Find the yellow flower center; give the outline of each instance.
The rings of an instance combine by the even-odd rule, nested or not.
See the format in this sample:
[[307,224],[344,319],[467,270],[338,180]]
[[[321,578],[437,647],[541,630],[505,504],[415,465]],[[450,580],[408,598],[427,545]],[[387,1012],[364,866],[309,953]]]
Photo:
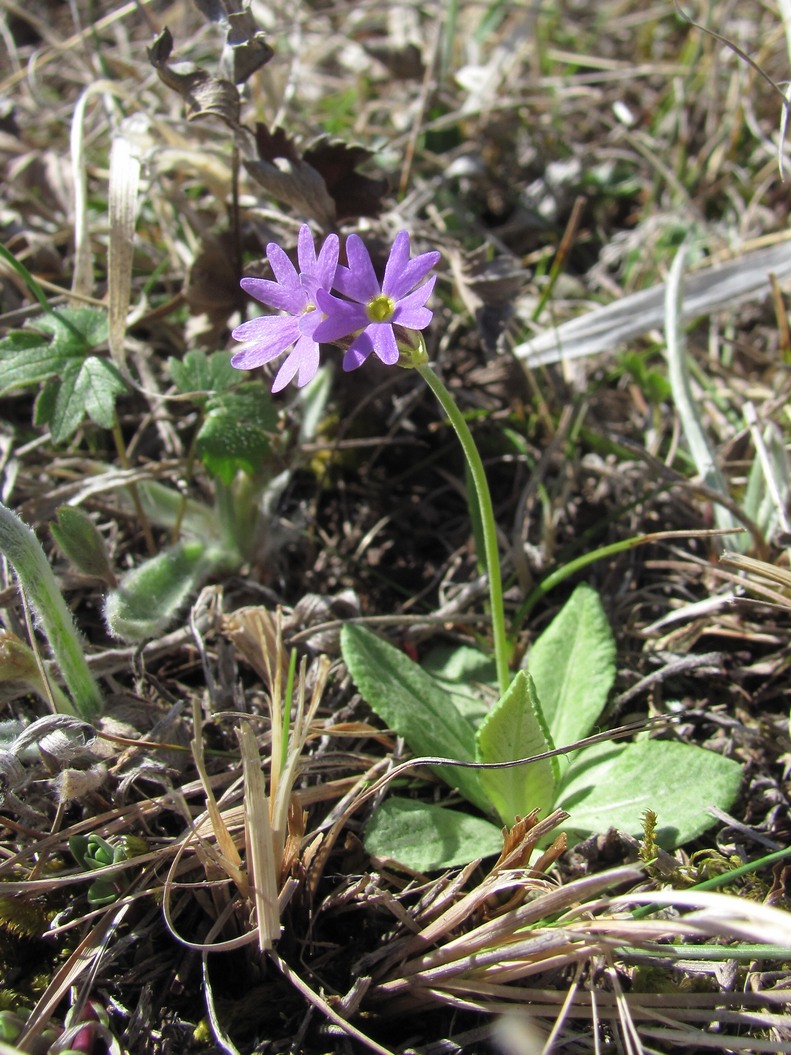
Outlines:
[[387,322],[392,318],[396,306],[394,300],[390,297],[380,293],[368,302],[366,306],[366,313],[370,322]]

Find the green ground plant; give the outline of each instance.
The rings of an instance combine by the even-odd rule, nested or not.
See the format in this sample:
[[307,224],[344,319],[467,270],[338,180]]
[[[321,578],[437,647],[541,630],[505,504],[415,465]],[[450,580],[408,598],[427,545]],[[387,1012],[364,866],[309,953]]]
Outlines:
[[[604,712],[615,676],[615,643],[599,598],[591,588],[581,584],[532,647],[525,665],[498,700],[487,655],[467,647],[443,652],[438,662],[428,654],[425,671],[408,656],[361,626],[345,626],[342,635],[343,656],[359,690],[375,711],[420,756],[442,756],[483,767],[525,758],[525,764],[506,768],[435,768],[436,773],[472,804],[507,828],[538,806],[544,815],[558,807],[569,815],[560,825],[574,840],[613,827],[638,837],[646,809],[660,814],[656,842],[668,850],[696,838],[716,822],[708,807],[729,810],[739,792],[742,766],[732,760],[689,744],[646,737],[631,743],[602,742],[580,748],[577,743],[589,736]],[[448,867],[502,850],[502,828],[458,810],[393,795],[381,805],[367,831],[366,848],[378,857],[393,858],[419,871]]]

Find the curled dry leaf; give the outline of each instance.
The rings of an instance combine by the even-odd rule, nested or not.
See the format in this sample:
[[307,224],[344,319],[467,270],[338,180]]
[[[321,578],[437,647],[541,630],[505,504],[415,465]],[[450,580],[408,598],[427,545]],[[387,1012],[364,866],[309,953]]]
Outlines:
[[365,176],[357,171],[358,167],[371,158],[371,152],[360,146],[347,144],[341,141],[322,137],[305,150],[304,159],[320,173],[335,204],[337,220],[362,216],[377,217],[382,211],[384,197],[388,190],[388,179]]
[[185,293],[186,299],[192,312],[206,316],[214,344],[220,340],[230,314],[239,308],[241,299],[232,236],[225,232],[218,236],[207,235],[203,240],[198,253],[190,266]]
[[226,31],[226,53],[223,57],[224,64],[230,67],[232,80],[237,84],[246,82],[252,74],[265,65],[272,58],[274,51],[266,41],[264,32],[260,30],[255,21],[249,6],[235,0],[195,0],[196,6],[209,21],[222,25]]
[[254,131],[259,160],[248,160],[245,164],[251,176],[273,196],[290,205],[301,214],[311,216],[325,228],[333,227],[337,220],[365,215],[376,216],[383,210],[382,200],[388,188],[387,180],[368,177],[357,172],[357,167],[372,155],[364,148],[325,138],[320,139],[302,152],[282,129],[271,130],[260,122]]
[[245,166],[250,175],[273,197],[293,207],[299,214],[312,217],[324,228],[332,228],[336,217],[335,204],[327,189],[324,179],[316,169],[301,158],[293,143],[280,128],[270,133],[266,126],[259,124],[256,128],[256,140],[260,160],[245,160]]
[[148,49],[148,57],[163,83],[181,96],[187,109],[187,116],[190,120],[209,115],[218,116],[235,131],[239,129],[240,115],[240,101],[238,89],[231,81],[213,76],[207,71],[190,63],[170,64],[169,59],[174,41],[166,26]]
[[100,763],[84,769],[67,768],[60,772],[53,782],[57,792],[59,802],[65,804],[81,800],[98,789],[106,782],[108,775],[106,767]]
[[527,274],[516,259],[505,256],[498,257],[493,260],[486,260],[487,247],[483,246],[472,253],[465,253],[456,248],[449,249],[447,254],[457,289],[466,308],[475,319],[480,335],[486,349],[493,352],[497,350],[501,338],[514,312],[514,300],[527,280]]

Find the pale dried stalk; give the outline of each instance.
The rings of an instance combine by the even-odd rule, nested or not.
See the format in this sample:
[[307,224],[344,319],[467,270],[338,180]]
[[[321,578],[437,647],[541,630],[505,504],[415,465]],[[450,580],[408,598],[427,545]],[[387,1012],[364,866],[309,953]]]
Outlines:
[[278,903],[278,885],[280,858],[275,845],[274,835],[270,821],[270,806],[255,736],[248,723],[243,723],[240,732],[240,742],[245,780],[245,836],[248,858],[247,862],[252,884],[259,948],[262,952],[271,949],[281,934]]
[[113,138],[110,157],[109,190],[109,218],[110,228],[108,258],[109,343],[110,351],[116,365],[125,372],[126,357],[125,342],[127,319],[131,297],[132,269],[134,249],[135,218],[141,166],[140,159],[131,139],[122,132]]

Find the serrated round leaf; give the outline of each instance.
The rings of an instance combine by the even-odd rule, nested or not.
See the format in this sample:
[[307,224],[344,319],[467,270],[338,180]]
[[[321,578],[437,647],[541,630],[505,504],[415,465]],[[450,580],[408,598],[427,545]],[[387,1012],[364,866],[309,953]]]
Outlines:
[[181,393],[213,393],[225,391],[239,382],[239,372],[232,367],[229,356],[223,352],[214,353],[209,357],[201,349],[187,353],[182,360],[171,357],[168,361],[168,368],[173,382]]
[[111,428],[115,422],[115,398],[125,390],[125,384],[114,364],[94,356],[90,356],[81,362],[73,360],[66,365],[56,400],[51,422],[53,440],[57,443],[64,442],[79,427],[87,413],[94,422],[104,428]]
[[116,419],[115,405],[117,397],[127,389],[120,373],[114,363],[95,357],[89,357],[84,362],[81,368],[77,386],[84,399],[86,412],[94,423],[104,428],[112,428]]
[[62,369],[68,358],[60,350],[37,334],[31,331],[22,330],[12,332],[0,342],[0,394],[29,385],[41,383]]
[[85,412],[84,401],[78,387],[78,382],[81,363],[72,360],[65,367],[57,393],[50,421],[52,437],[55,443],[63,443],[74,433],[83,421]]
[[66,307],[41,316],[31,324],[31,328],[52,338],[52,343],[64,357],[82,357],[94,348],[107,342],[108,333],[108,319],[106,311],[89,307],[70,308]]
[[466,864],[476,859],[500,854],[503,847],[503,832],[492,823],[460,811],[393,796],[385,800],[369,822],[364,841],[366,850],[377,857],[393,859],[418,872],[428,872]]
[[646,810],[655,811],[658,822],[657,841],[665,848],[672,849],[698,837],[716,822],[707,807],[715,806],[723,810],[730,809],[740,790],[742,766],[736,762],[694,745],[662,740],[643,740],[627,744],[601,743],[578,753],[563,782],[556,805],[571,814],[563,828],[580,837],[612,827],[638,837],[642,832],[642,816]]
[[217,394],[209,403],[205,419],[196,439],[196,452],[208,471],[227,484],[231,483],[240,469],[254,476],[265,470],[270,456],[272,435],[277,425],[277,413],[267,395],[256,387],[256,392],[244,391]]

